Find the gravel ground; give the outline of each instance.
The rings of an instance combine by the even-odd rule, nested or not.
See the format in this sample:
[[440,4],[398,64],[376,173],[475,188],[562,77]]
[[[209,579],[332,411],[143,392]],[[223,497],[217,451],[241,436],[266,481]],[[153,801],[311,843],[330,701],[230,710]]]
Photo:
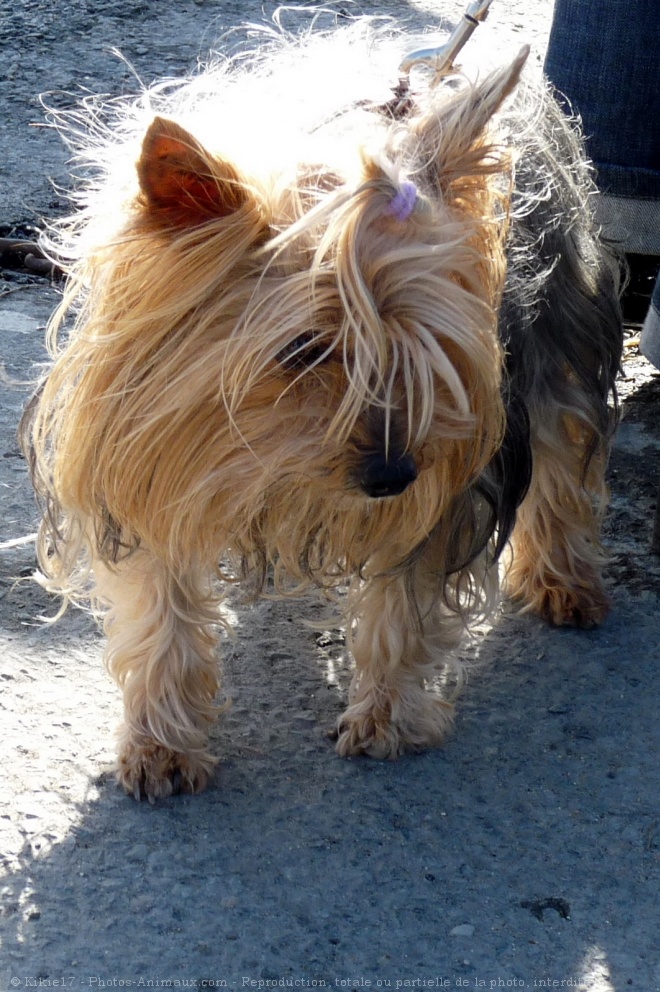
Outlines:
[[[612,508],[607,527],[613,612],[603,628],[594,632],[550,631],[540,622],[503,613],[464,649],[479,664],[460,702],[456,733],[444,749],[387,763],[337,759],[325,733],[342,708],[350,670],[341,634],[307,629],[299,620],[322,615],[316,603],[235,605],[238,639],[223,646],[224,686],[234,706],[213,735],[213,750],[222,758],[212,788],[200,796],[139,805],[116,790],[109,770],[121,700],[100,664],[101,638],[85,614],[73,611],[56,625],[44,626],[37,617],[55,609],[28,578],[36,564],[29,544],[0,551],[0,702],[6,795],[0,816],[0,988],[157,986],[166,982],[244,988],[329,986],[335,988],[581,988],[590,992],[660,989],[659,917],[660,825],[657,772],[660,560],[649,554],[650,524],[660,468],[659,382],[629,342],[621,387],[626,407],[611,465]],[[0,11],[3,147],[0,169],[0,233],[22,232],[64,206],[49,181],[65,182],[65,156],[55,132],[32,126],[44,120],[37,94],[51,90],[50,105],[69,106],[79,88],[115,94],[135,88],[130,71],[110,50],[118,47],[145,80],[186,70],[238,18],[259,18],[257,5],[204,0],[16,2]],[[34,530],[37,517],[14,432],[36,363],[42,360],[42,329],[58,293],[43,280],[7,271],[0,273],[0,345],[5,374],[0,405],[0,540],[13,540]],[[506,52],[529,39],[539,63],[547,39],[551,1],[496,0],[480,44]],[[385,9],[418,25],[448,27],[463,7],[448,0],[442,5],[391,3]]]

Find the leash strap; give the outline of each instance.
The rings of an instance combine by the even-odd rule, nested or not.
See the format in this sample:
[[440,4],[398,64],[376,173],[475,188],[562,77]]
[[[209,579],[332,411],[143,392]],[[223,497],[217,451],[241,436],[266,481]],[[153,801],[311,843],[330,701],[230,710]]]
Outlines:
[[461,19],[445,44],[437,47],[415,50],[406,56],[399,67],[404,79],[408,78],[412,68],[417,65],[425,65],[432,69],[435,74],[431,85],[436,85],[442,77],[452,71],[457,56],[476,29],[480,23],[486,19],[492,0],[475,0],[469,3]]

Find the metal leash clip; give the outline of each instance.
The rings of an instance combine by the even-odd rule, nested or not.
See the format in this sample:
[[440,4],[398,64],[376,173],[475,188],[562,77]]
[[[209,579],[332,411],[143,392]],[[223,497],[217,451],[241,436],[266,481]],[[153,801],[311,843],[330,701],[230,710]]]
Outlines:
[[492,0],[475,0],[469,3],[460,21],[457,25],[446,43],[438,47],[416,50],[407,55],[398,69],[407,77],[415,65],[425,65],[434,71],[434,84],[443,76],[452,71],[456,57],[480,23],[486,19]]

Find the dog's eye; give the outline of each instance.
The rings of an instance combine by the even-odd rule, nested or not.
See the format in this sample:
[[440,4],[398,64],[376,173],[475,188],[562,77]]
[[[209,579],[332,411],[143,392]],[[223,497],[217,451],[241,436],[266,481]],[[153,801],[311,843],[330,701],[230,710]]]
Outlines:
[[328,357],[328,343],[318,335],[302,334],[295,338],[277,353],[277,362],[288,368],[299,368],[304,367],[309,368],[322,362]]

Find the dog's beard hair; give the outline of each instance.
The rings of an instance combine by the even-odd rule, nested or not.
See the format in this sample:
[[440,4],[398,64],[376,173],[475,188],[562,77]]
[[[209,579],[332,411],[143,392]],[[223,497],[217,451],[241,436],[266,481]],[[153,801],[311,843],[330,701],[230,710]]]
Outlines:
[[[74,586],[67,531],[89,534],[89,519],[95,528],[93,552],[109,562],[143,543],[176,571],[215,564],[222,552],[232,553],[243,571],[264,574],[268,562],[278,562],[276,574],[327,586],[355,574],[366,575],[375,549],[388,546],[390,569],[408,559],[489,462],[502,437],[501,360],[493,323],[504,277],[502,197],[495,179],[508,165],[479,125],[467,139],[464,104],[483,104],[468,87],[439,120],[436,107],[421,108],[404,143],[398,125],[364,109],[359,112],[369,133],[380,130],[382,152],[374,158],[355,150],[351,127],[350,151],[339,144],[336,161],[243,180],[246,192],[229,213],[194,227],[164,226],[134,193],[121,232],[90,249],[90,233],[105,229],[93,212],[105,210],[106,186],[89,198],[78,243],[86,247],[72,273],[65,301],[50,330],[53,341],[64,315],[77,307],[77,323],[44,386],[33,427],[37,483],[54,506],[44,539],[56,553],[42,552],[43,567]],[[353,468],[370,443],[369,421],[380,419],[386,445],[423,454],[424,470],[414,486],[394,500],[369,501],[352,481]],[[398,174],[414,171],[420,190],[419,208],[405,226],[387,214]],[[294,340],[310,331],[323,341],[324,356],[310,367],[290,368],[278,358]],[[235,188],[238,168],[210,156],[207,163],[219,186]],[[440,149],[444,180],[429,165]],[[333,142],[343,131],[331,115]]]

